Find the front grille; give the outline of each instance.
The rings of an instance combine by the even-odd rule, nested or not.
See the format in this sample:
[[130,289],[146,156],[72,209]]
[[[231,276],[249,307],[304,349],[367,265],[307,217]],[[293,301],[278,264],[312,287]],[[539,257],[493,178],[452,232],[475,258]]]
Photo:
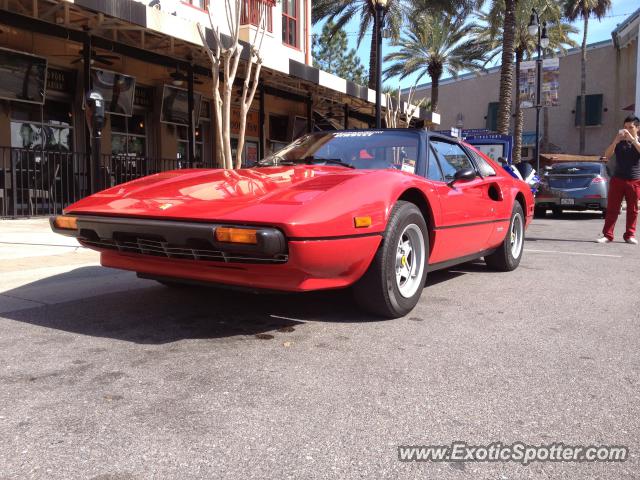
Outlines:
[[211,248],[194,248],[173,246],[162,240],[138,237],[128,237],[127,239],[101,240],[79,237],[80,241],[87,246],[99,249],[117,250],[122,253],[126,253],[178,259],[201,261],[215,261],[222,262],[280,264],[288,262],[288,255],[280,254],[273,257],[263,257],[241,253],[225,252]]

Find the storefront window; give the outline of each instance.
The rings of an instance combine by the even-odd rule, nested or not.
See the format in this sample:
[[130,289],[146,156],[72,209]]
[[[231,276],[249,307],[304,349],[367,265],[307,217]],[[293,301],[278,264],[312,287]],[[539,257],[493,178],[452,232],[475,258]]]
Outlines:
[[68,153],[73,151],[73,116],[70,104],[51,100],[47,100],[43,106],[32,104],[12,102],[11,107],[11,147],[33,150],[38,149]]
[[112,133],[111,137],[112,151],[112,155],[117,156],[142,157],[146,156],[146,124],[144,115],[133,115],[130,117],[126,117],[118,115],[111,115],[111,127]]
[[[203,121],[195,130],[194,159],[191,166],[195,168],[203,167],[204,138],[207,125]],[[177,159],[180,167],[186,167],[188,146],[188,127],[182,126],[178,126],[178,144]]]
[[276,152],[291,142],[288,136],[289,126],[289,118],[285,116],[273,115],[269,115],[269,146],[271,152]]

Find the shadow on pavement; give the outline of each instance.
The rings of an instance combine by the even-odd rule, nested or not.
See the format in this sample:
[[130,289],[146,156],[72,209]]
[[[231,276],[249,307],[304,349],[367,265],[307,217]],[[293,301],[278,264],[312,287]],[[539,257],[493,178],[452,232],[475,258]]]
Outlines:
[[577,211],[565,211],[560,215],[556,215],[549,213],[542,217],[535,217],[533,221],[546,220],[589,220],[598,219],[603,220],[603,216],[600,212],[588,211],[583,212]]
[[105,269],[98,267],[83,267],[70,272],[49,277],[3,293],[8,296],[38,300],[37,293],[57,284],[71,283],[71,278],[83,277],[96,285],[81,299],[60,302],[1,314],[3,318],[90,336],[105,337],[145,344],[160,344],[186,339],[227,337],[237,335],[258,335],[280,329],[287,329],[308,321],[339,322],[368,322],[385,320],[361,312],[354,304],[349,290],[284,294],[256,294],[215,288],[197,287],[169,288],[149,281],[148,288],[137,288],[105,294],[100,293],[100,275]]
[[569,238],[565,239],[555,238],[528,237],[525,238],[527,242],[531,241],[532,242],[542,241],[549,242],[558,242],[581,243],[594,243],[595,239],[590,240],[580,239],[573,239]]
[[435,271],[428,274],[426,285],[427,290],[430,286],[434,286],[436,285],[470,273],[495,273],[494,271],[488,268],[482,259],[465,263],[442,270]]
[[[140,287],[137,280],[126,275],[127,281],[136,287],[115,292],[99,280],[107,270],[101,267],[82,267],[66,273],[53,276],[4,292],[7,296],[44,301],[42,306],[2,313],[2,317],[30,324],[84,335],[110,338],[144,344],[160,344],[178,341],[183,339],[218,338],[240,335],[260,335],[279,329],[289,329],[308,321],[335,322],[378,322],[387,320],[364,313],[355,305],[349,289],[306,293],[260,294],[216,288],[185,286],[171,288],[148,281],[148,287]],[[470,272],[488,271],[482,262],[465,264],[450,270],[432,272],[428,275],[427,287],[447,281]],[[69,283],[69,288],[77,288],[78,278],[91,282],[86,294],[75,300],[52,301],[50,289],[55,288],[63,292],[65,283]],[[101,293],[101,285],[105,290],[111,293]]]

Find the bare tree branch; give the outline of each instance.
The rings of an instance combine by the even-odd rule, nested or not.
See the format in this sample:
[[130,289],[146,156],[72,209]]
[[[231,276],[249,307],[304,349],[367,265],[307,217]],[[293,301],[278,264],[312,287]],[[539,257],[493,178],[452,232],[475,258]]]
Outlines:
[[242,156],[245,142],[246,126],[247,116],[253,102],[259,81],[262,64],[262,58],[260,52],[261,47],[255,48],[259,38],[259,45],[261,46],[266,30],[266,19],[263,15],[263,9],[259,8],[259,15],[258,24],[250,50],[248,63],[243,84],[241,103],[240,120],[240,124],[235,164],[236,169],[241,168],[242,162]]
[[221,166],[226,169],[241,168],[245,140],[247,116],[255,97],[258,85],[263,61],[260,53],[266,30],[266,19],[263,13],[263,9],[259,7],[259,21],[250,49],[240,101],[240,113],[237,152],[234,159],[231,147],[231,117],[233,98],[233,87],[238,71],[243,51],[243,47],[240,41],[240,24],[242,9],[242,0],[225,0],[225,13],[231,36],[231,43],[222,41],[224,37],[220,34],[219,27],[214,26],[211,9],[209,12],[209,20],[216,44],[213,49],[207,42],[205,29],[198,23],[198,29],[204,48],[211,62],[211,70],[213,79],[212,86],[214,101],[214,112],[216,139],[217,143],[216,148]]

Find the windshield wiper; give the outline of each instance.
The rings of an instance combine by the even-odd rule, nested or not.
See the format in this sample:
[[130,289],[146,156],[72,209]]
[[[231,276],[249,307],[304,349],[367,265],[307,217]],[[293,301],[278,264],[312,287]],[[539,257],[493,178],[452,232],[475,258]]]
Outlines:
[[299,163],[314,164],[321,163],[339,165],[348,168],[355,168],[354,166],[340,159],[334,158],[316,158],[312,156],[310,156],[300,159],[290,160],[290,161]]
[[267,159],[265,159],[257,161],[255,165],[258,166],[262,167],[267,166],[276,166],[280,164],[283,159],[282,157],[274,155],[273,155]]
[[257,166],[272,166],[285,165],[308,164],[314,164],[321,163],[332,164],[354,169],[354,166],[339,159],[325,158],[317,158],[310,156],[298,159],[284,159],[283,157],[273,156],[268,160],[261,160],[256,163]]

